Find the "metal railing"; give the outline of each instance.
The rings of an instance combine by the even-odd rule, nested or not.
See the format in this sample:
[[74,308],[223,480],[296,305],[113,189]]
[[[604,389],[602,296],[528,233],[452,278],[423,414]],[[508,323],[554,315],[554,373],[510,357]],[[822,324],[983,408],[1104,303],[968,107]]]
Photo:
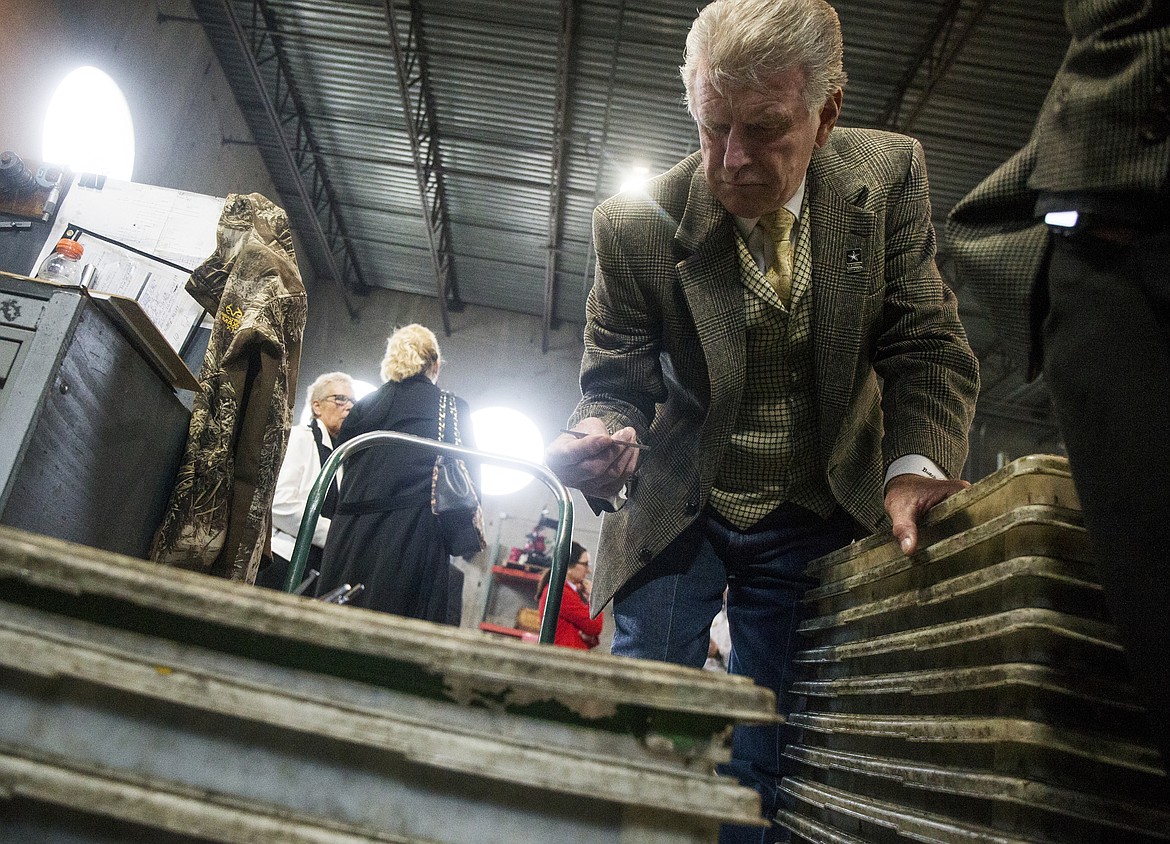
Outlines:
[[558,523],[553,545],[552,563],[545,610],[540,627],[539,643],[553,644],[569,559],[573,516],[571,499],[566,488],[547,467],[536,463],[479,451],[458,445],[415,436],[395,431],[373,431],[356,437],[336,447],[324,465],[309,495],[283,588],[284,592],[293,592],[302,580],[313,536],[328,487],[341,464],[348,456],[376,445],[397,441],[433,451],[451,453],[483,463],[489,463],[526,472],[540,478],[556,496],[558,507]]

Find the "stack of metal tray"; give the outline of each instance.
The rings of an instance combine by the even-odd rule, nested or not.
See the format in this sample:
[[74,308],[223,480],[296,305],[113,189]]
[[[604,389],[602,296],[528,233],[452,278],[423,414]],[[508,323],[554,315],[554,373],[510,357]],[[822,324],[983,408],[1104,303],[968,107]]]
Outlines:
[[746,679],[677,666],[548,646],[318,601],[158,565],[0,525],[0,842],[48,844],[211,844],[435,844],[561,842],[588,844],[713,844],[722,824],[760,824],[759,795],[715,771],[730,755],[727,738],[735,725],[775,722],[775,695]]
[[1170,840],[1170,809],[1165,802],[1167,776],[1148,738],[1145,714],[1138,704],[1091,559],[1067,460],[1034,455],[1016,461],[935,508],[920,531],[920,550],[908,559],[888,535],[859,542],[815,562],[811,569],[821,584],[807,594],[811,618],[801,626],[808,645],[798,656],[808,678],[796,684],[807,705],[790,719],[802,729],[801,742],[785,750],[798,764],[798,772],[782,785],[793,806],[778,816],[798,842],[1051,842],[1055,844],[1111,844]]

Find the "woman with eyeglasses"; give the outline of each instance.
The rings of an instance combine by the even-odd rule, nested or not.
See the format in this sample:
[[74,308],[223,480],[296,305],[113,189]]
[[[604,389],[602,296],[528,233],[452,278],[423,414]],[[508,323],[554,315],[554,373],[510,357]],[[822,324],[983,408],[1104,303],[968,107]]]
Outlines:
[[[572,540],[570,562],[566,574],[554,642],[557,646],[588,650],[597,646],[604,622],[601,614],[594,618],[590,617],[589,598],[590,583],[588,579],[590,568],[590,558],[588,550],[578,542]],[[537,584],[538,608],[543,619],[547,600],[551,569],[546,569]]]
[[[461,618],[463,573],[452,564],[431,505],[431,486],[436,452],[400,442],[386,442],[357,452],[346,460],[346,475],[326,546],[318,595],[346,584],[365,587],[351,602],[355,606],[457,626]],[[441,390],[437,385],[442,360],[435,334],[419,323],[398,328],[389,339],[381,366],[382,386],[355,405],[341,429],[338,444],[370,431],[391,430],[432,439],[437,439]],[[467,402],[455,396],[455,406],[463,445],[475,448]],[[477,483],[476,465],[467,463]]]
[[[256,585],[279,589],[283,586],[308,496],[324,462],[328,458],[345,419],[354,403],[354,387],[350,376],[342,372],[331,372],[319,376],[308,389],[308,402],[313,416],[307,425],[297,425],[290,430],[287,447],[275,489],[272,507],[272,562],[258,572]],[[339,470],[324,499],[304,572],[320,569],[322,556],[338,496]]]

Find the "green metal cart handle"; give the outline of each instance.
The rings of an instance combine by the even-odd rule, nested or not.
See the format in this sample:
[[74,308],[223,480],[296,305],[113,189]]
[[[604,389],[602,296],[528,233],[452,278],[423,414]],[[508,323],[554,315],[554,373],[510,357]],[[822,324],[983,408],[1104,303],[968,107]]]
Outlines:
[[479,451],[462,446],[394,431],[373,431],[356,437],[336,447],[324,465],[309,494],[283,588],[284,592],[292,592],[302,580],[313,536],[327,489],[341,463],[349,456],[372,446],[393,441],[403,442],[436,452],[446,452],[473,459],[481,463],[489,463],[523,471],[540,478],[556,496],[558,507],[558,524],[553,546],[552,563],[545,612],[540,626],[539,643],[553,644],[568,565],[573,520],[572,501],[566,488],[547,467],[536,463]]

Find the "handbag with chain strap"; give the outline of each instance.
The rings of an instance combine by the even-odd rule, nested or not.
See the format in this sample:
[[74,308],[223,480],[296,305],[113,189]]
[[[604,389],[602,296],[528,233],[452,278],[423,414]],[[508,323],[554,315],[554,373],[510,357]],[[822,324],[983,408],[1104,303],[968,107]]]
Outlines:
[[[469,558],[486,548],[483,517],[478,495],[464,461],[455,455],[441,453],[436,457],[432,476],[431,507],[439,522],[444,544],[451,555]],[[437,439],[461,445],[456,401],[452,394],[441,391]],[[447,439],[447,420],[450,416],[452,439]]]

